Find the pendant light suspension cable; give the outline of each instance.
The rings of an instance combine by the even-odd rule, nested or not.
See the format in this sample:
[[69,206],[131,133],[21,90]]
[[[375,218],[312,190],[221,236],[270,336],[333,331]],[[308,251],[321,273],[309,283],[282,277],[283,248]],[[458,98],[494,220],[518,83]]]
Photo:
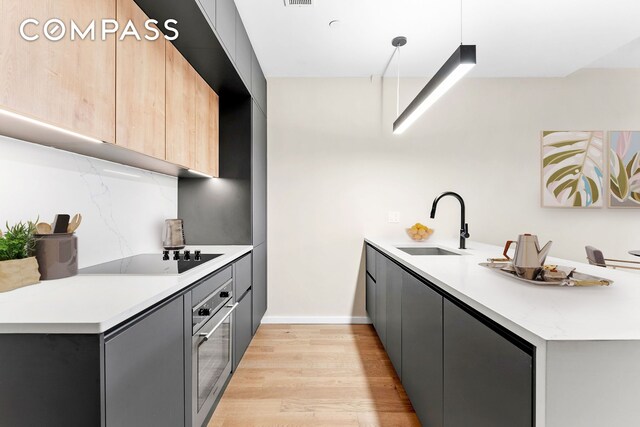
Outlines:
[[397,83],[396,110],[396,118],[400,115],[399,107],[400,84],[400,47],[398,46],[396,47],[397,61]]

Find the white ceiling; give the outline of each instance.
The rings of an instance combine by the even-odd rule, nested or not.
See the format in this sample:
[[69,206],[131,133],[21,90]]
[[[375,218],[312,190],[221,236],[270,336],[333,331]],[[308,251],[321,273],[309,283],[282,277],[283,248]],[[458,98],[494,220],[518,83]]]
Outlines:
[[[238,9],[264,71],[268,77],[295,76],[340,77],[380,75],[392,54],[391,38],[398,35],[408,36],[409,43],[401,50],[401,75],[406,76],[424,76],[433,74],[460,44],[460,2],[456,0],[314,0],[313,7],[285,7],[282,0],[236,0]],[[607,66],[628,67],[624,52],[614,55],[615,61],[606,55],[640,37],[640,0],[463,0],[463,42],[477,45],[478,65],[471,74],[480,77],[565,76],[583,67],[597,65],[600,58]],[[329,21],[340,20],[339,28],[329,28]],[[640,42],[635,43],[635,51],[640,53]],[[387,74],[395,73],[395,64]]]

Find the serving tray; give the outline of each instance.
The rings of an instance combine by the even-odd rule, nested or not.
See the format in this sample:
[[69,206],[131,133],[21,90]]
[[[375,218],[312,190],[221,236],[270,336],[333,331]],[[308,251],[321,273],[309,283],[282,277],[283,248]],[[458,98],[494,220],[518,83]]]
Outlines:
[[614,283],[612,280],[575,271],[572,271],[568,278],[560,280],[547,281],[543,280],[530,280],[519,277],[513,269],[511,263],[507,262],[484,262],[478,264],[481,266],[493,270],[502,275],[535,285],[550,286],[608,286]]

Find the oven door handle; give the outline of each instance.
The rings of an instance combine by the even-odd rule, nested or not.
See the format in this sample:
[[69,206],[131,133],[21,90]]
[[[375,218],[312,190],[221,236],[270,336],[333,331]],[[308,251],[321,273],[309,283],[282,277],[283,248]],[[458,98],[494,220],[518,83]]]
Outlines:
[[[208,332],[200,332],[199,335],[202,339],[202,341],[207,341],[224,322],[233,312],[237,307],[240,303],[235,303],[232,307],[231,305],[229,312]],[[229,308],[229,306],[226,307]]]

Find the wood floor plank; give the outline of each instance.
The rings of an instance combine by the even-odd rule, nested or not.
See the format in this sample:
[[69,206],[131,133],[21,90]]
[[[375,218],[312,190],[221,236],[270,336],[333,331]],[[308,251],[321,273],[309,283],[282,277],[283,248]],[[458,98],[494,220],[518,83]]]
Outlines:
[[292,426],[356,426],[360,427],[395,426],[420,426],[407,396],[373,328],[369,325],[262,325],[250,345],[207,427]]

